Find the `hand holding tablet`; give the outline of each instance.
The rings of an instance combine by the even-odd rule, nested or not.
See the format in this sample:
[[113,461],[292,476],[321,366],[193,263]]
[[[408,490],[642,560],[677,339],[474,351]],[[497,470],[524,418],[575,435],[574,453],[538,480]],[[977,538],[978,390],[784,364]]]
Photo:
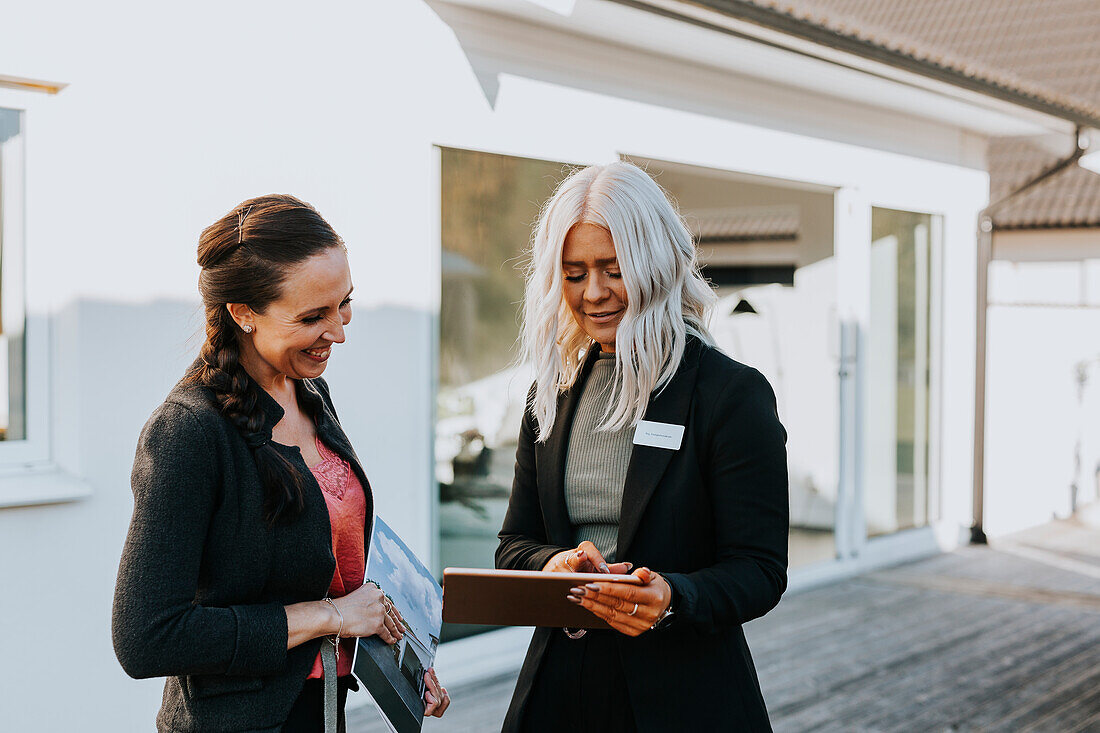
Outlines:
[[644,582],[635,575],[612,573],[586,573],[448,568],[444,572],[444,591],[443,620],[448,623],[457,623],[514,626],[537,626],[600,629],[612,628],[607,622],[580,606],[567,600],[571,589],[591,583],[640,585]]

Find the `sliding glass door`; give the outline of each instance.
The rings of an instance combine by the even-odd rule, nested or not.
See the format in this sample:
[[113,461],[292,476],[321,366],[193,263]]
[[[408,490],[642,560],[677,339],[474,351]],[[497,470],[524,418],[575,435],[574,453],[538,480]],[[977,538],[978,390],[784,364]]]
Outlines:
[[[836,199],[834,190],[655,160],[637,160],[673,195],[698,242],[704,271],[720,298],[711,329],[719,347],[732,357],[759,369],[771,382],[788,436],[791,520],[790,562],[793,569],[823,565],[860,554],[864,539],[928,525],[935,519],[936,431],[940,216],[872,207],[870,249],[860,228],[860,247],[839,258],[834,240]],[[571,169],[566,163],[441,148],[441,270],[435,448],[437,489],[438,566],[491,567],[511,486],[518,429],[531,376],[530,365],[518,364],[516,351],[526,249],[541,205]],[[846,338],[837,312],[853,303],[870,304],[869,319],[845,321]],[[444,626],[444,641],[487,630]],[[841,456],[847,456],[849,470],[841,478]]]

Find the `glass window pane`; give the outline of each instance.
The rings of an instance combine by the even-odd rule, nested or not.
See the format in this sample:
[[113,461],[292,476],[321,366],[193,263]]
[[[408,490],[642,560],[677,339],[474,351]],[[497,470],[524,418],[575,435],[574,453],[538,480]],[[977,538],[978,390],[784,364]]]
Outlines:
[[[439,362],[435,456],[439,495],[440,567],[491,567],[512,484],[517,436],[532,375],[529,369],[515,365],[524,285],[524,257],[541,205],[571,169],[561,163],[442,148],[442,233]],[[469,626],[445,626],[441,635],[444,641],[484,630]]]
[[866,421],[868,482],[864,498],[868,535],[875,536],[930,523],[928,496],[931,349],[932,231],[940,223],[933,215],[874,208],[872,214],[871,283],[871,317],[866,364]]
[[780,417],[786,429],[790,501],[789,561],[792,568],[832,561],[836,556],[836,520],[839,485],[840,368],[837,338],[837,260],[834,250],[834,194],[725,171],[652,160],[636,160],[672,195],[698,242],[703,271],[720,298],[710,329],[719,348],[731,357],[761,371],[774,389]]
[[23,204],[23,141],[21,112],[0,108],[0,440],[10,441],[26,439],[25,373],[24,338],[25,324],[22,267],[23,237],[22,226]]

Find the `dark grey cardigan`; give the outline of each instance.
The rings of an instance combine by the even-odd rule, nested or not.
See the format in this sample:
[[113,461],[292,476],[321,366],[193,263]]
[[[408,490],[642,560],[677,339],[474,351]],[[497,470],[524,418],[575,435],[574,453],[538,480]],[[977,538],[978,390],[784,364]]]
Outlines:
[[[251,452],[236,428],[220,413],[211,390],[180,382],[151,416],[140,436],[132,474],[134,511],[121,560],[114,599],[112,628],[115,653],[126,672],[134,678],[168,676],[157,724],[159,732],[277,731],[285,720],[319,651],[320,638],[287,651],[288,631],[284,605],[325,597],[335,570],[328,513],[323,495],[297,448],[271,443],[295,464],[306,480],[305,511],[295,519],[270,528],[262,517],[263,491]],[[368,524],[373,516],[373,498],[365,474],[338,420],[324,379],[302,380],[297,391],[307,413],[316,415],[318,435],[326,445],[351,464],[365,490]],[[284,410],[255,383],[265,416],[265,438],[281,418]],[[369,544],[369,525],[363,543]]]

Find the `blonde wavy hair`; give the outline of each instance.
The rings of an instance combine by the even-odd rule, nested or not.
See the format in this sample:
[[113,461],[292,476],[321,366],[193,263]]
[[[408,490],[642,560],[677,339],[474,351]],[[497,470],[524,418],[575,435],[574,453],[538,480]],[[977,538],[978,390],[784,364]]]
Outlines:
[[556,415],[558,395],[576,381],[584,356],[594,343],[576,322],[563,297],[562,251],[567,233],[577,224],[590,223],[605,228],[611,235],[627,295],[627,306],[616,332],[615,373],[610,399],[598,430],[617,431],[642,419],[652,394],[667,385],[678,368],[690,333],[709,345],[715,343],[706,326],[717,297],[700,274],[695,243],[670,198],[646,172],[627,161],[587,167],[567,177],[544,206],[532,239],[523,310],[522,359],[534,366],[535,386],[531,407],[538,423],[538,441],[543,442],[549,437]]

